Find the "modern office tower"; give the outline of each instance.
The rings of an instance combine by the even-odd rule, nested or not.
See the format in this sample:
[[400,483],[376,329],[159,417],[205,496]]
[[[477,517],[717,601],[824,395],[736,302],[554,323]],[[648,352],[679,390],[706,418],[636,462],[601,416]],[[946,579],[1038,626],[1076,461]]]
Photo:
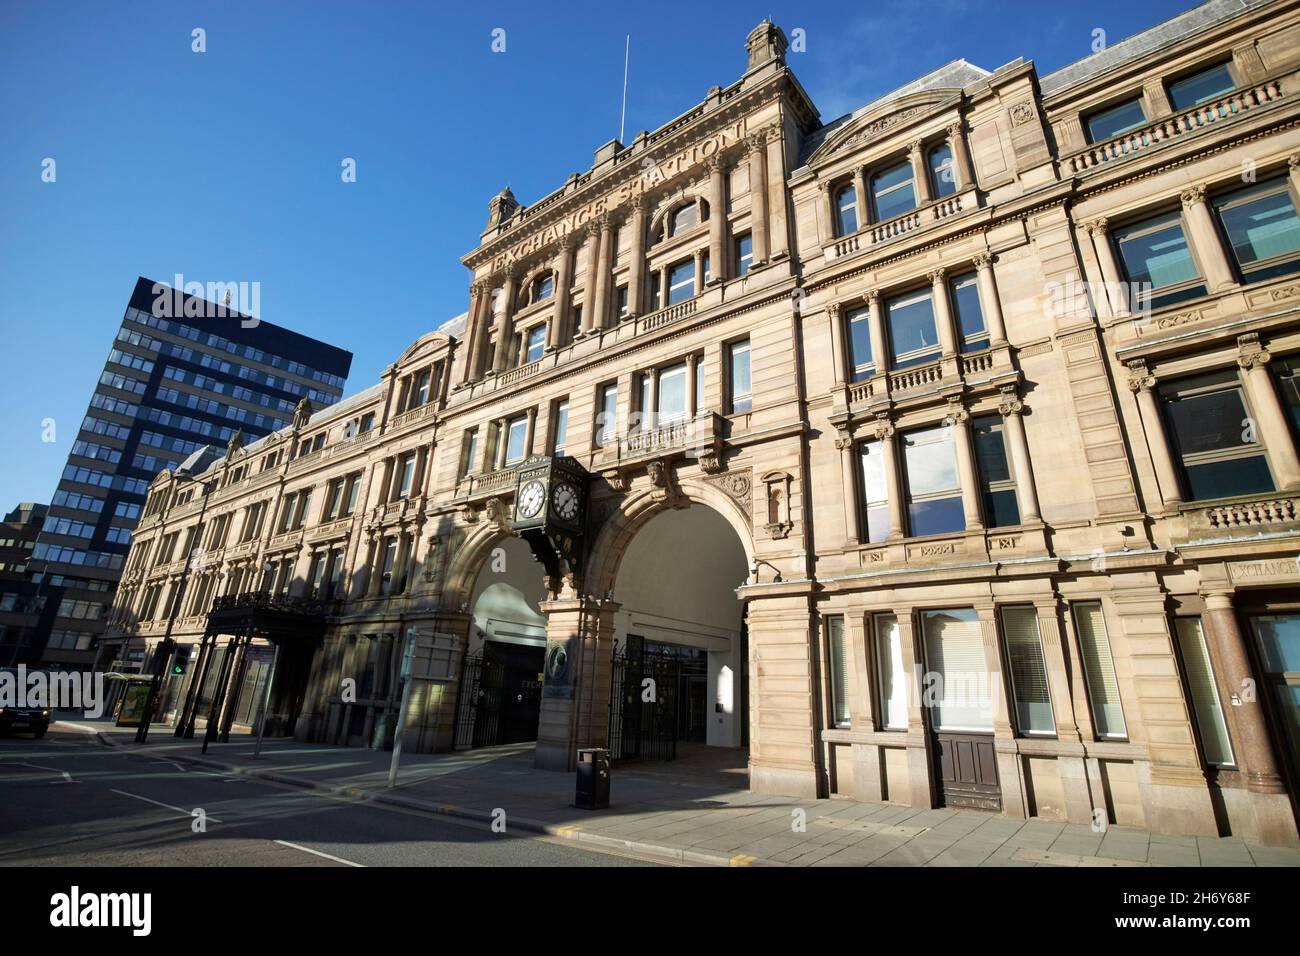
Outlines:
[[286,426],[304,400],[314,407],[330,406],[341,397],[352,359],[352,353],[236,311],[228,288],[220,303],[141,277],[136,283],[28,562],[27,574],[52,610],[32,622],[22,659],[29,663],[81,667],[95,663],[94,639],[101,632],[150,480],[205,445],[227,446],[237,433],[252,439]]

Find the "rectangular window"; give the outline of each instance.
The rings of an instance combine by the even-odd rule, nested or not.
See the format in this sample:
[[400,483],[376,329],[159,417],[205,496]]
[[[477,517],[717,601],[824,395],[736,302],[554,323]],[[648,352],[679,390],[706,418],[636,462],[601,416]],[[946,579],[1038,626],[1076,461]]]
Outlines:
[[1194,617],[1175,618],[1175,628],[1187,687],[1196,721],[1205,761],[1212,766],[1233,766],[1234,760],[1225,718],[1200,620]]
[[577,336],[581,330],[582,326],[582,319],[583,309],[580,304],[573,307],[572,312],[572,318],[570,332],[570,337],[572,338]]
[[476,467],[477,453],[478,429],[474,428],[466,431],[463,441],[463,456],[461,473],[462,477],[470,475]]
[[323,516],[323,520],[330,520],[339,515],[342,504],[345,480],[341,478],[330,480],[327,489],[325,510]]
[[851,680],[850,673],[850,660],[845,633],[843,616],[834,616],[826,619],[830,658],[831,700],[834,725],[838,727],[847,727],[851,726],[850,711]]
[[687,367],[684,362],[659,370],[658,375],[657,404],[657,421],[661,423],[686,418],[686,385]]
[[1127,279],[1133,287],[1129,292],[1129,307],[1136,312],[1159,308],[1206,294],[1206,288],[1190,250],[1180,213],[1172,212],[1115,231],[1114,238]]
[[1169,84],[1167,90],[1170,102],[1174,110],[1179,111],[1188,109],[1233,91],[1236,87],[1228,63],[1220,63]]
[[651,274],[651,295],[652,309],[656,310],[662,307],[663,303],[661,276],[660,272],[656,271]]
[[876,222],[888,220],[912,210],[916,207],[916,201],[911,162],[904,162],[874,175],[871,180],[871,192]]
[[847,316],[850,332],[850,351],[852,367],[852,381],[856,383],[869,378],[875,371],[871,346],[870,325],[870,308],[865,307],[849,311]]
[[402,457],[398,463],[398,492],[397,497],[404,497],[409,496],[412,490],[415,470],[415,454],[411,453]]
[[505,464],[510,465],[522,461],[526,454],[527,424],[527,415],[519,415],[510,419],[507,424],[507,440],[505,458]]
[[737,267],[737,276],[745,276],[753,266],[752,236],[750,233],[742,233],[735,238],[735,256]]
[[728,347],[729,363],[729,415],[750,411],[752,407],[752,385],[750,355],[750,343],[747,339],[742,341],[733,343]]
[[1281,178],[1242,189],[1214,199],[1213,206],[1239,272],[1246,283],[1261,281],[1300,271],[1300,222],[1287,179]]
[[877,701],[881,729],[904,731],[908,728],[907,682],[900,633],[896,616],[892,614],[876,614],[873,618],[876,651],[875,658],[878,693]]
[[317,551],[311,555],[308,578],[309,584],[309,597],[317,598],[322,596],[321,589],[324,581],[325,569],[325,552]]
[[704,363],[702,357],[697,357],[695,364],[695,383],[696,411],[704,407]]
[[651,388],[653,372],[637,374],[636,379],[638,387],[636,409],[631,416],[629,424],[629,431],[635,432],[643,428],[653,428],[653,416]]
[[854,186],[849,185],[840,188],[836,193],[837,235],[842,237],[850,235],[858,230],[858,223],[856,193]]
[[525,362],[529,363],[539,360],[544,354],[546,331],[546,324],[541,324],[533,327],[526,332]]
[[338,549],[331,551],[327,573],[328,588],[327,599],[341,596],[341,582],[343,567],[343,558],[344,552]]
[[670,268],[668,276],[669,280],[668,304],[671,305],[692,298],[695,294],[695,263],[693,259],[680,263]]
[[985,325],[979,293],[976,273],[971,273],[955,277],[950,283],[950,296],[961,342],[960,347],[961,352],[971,352],[989,347],[989,335]]
[[1291,356],[1271,363],[1275,380],[1296,436],[1300,436],[1300,356]]
[[866,518],[867,542],[876,543],[888,540],[890,529],[890,510],[888,498],[888,486],[884,461],[882,441],[872,440],[859,443],[859,453],[861,461],[863,506]]
[[358,500],[362,478],[362,474],[359,472],[352,475],[348,478],[345,491],[343,516],[351,515],[355,511]]
[[891,368],[898,369],[934,360],[939,357],[940,350],[931,292],[926,291],[890,298],[886,303],[886,318],[891,350]]
[[1222,498],[1271,491],[1275,488],[1264,452],[1252,423],[1236,370],[1225,370],[1163,384],[1159,391],[1175,453],[1181,463],[1185,489],[1191,500]]
[[921,614],[927,665],[934,699],[931,705],[934,729],[942,731],[975,732],[992,731],[994,707],[980,621],[974,608],[924,610]]
[[958,532],[966,528],[952,432],[950,428],[938,427],[904,434],[902,438],[907,494],[909,533],[913,536]]
[[625,284],[617,287],[615,291],[615,298],[617,313],[620,319],[626,318],[629,313],[629,287]]
[[428,402],[430,393],[431,377],[431,372],[425,369],[417,378],[413,396],[412,406],[422,406]]
[[929,167],[931,176],[932,192],[933,197],[937,199],[947,196],[956,192],[957,185],[951,148],[947,143],[936,146],[929,151]]
[[1084,673],[1093,720],[1098,738],[1106,739],[1127,739],[1127,734],[1116,673],[1100,602],[1077,602],[1072,607],[1076,631],[1082,654]]
[[1008,459],[1004,422],[1000,415],[976,417],[971,423],[974,440],[985,519],[990,527],[1012,526],[1020,523],[1015,483]]
[[1147,121],[1140,96],[1092,114],[1084,119],[1089,141],[1095,143],[1108,139],[1144,125]]
[[1003,607],[1000,613],[1014,699],[1017,729],[1024,735],[1055,735],[1055,727],[1036,608],[1029,607]]
[[557,456],[565,454],[565,449],[567,434],[568,408],[568,402],[566,398],[556,403],[552,424],[552,453]]
[[615,440],[617,420],[617,383],[609,383],[602,387],[598,396],[599,401],[595,421],[594,443],[596,447],[604,447]]
[[398,543],[396,537],[385,537],[383,546],[381,570],[380,593],[386,596],[392,592],[394,571],[397,553]]

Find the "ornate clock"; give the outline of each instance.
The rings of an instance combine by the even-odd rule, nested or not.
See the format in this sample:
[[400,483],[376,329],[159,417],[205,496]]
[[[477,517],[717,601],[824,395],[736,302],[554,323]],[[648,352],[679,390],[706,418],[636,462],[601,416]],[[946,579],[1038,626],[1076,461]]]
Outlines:
[[577,487],[571,482],[567,480],[559,480],[553,487],[551,493],[551,507],[555,516],[566,522],[574,522],[578,515],[580,504],[580,493]]
[[589,477],[585,468],[575,459],[565,456],[533,456],[518,465],[512,529],[528,542],[535,555],[547,568],[548,575],[558,575],[560,563],[567,565],[570,573],[577,573],[581,564],[586,518],[586,499]]
[[517,512],[518,516],[525,519],[532,519],[539,515],[546,503],[547,494],[545,485],[542,480],[534,478],[530,480],[520,488],[518,497]]

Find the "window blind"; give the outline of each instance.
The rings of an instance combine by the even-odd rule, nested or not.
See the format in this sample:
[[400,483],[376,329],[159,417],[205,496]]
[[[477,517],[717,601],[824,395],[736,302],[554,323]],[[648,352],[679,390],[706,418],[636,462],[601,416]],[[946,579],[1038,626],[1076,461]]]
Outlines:
[[1222,706],[1214,680],[1213,672],[1199,618],[1179,618],[1174,621],[1189,691],[1206,761],[1215,766],[1232,765],[1234,761]]
[[899,631],[896,617],[891,614],[874,617],[876,643],[880,712],[884,730],[906,730],[908,725],[907,700],[907,677],[905,672]]
[[1036,612],[1033,607],[1008,607],[1001,610],[1004,639],[1011,673],[1018,730],[1026,734],[1055,734],[1055,728]]
[[929,674],[921,687],[932,708],[935,729],[954,731],[987,731],[993,728],[993,704],[989,690],[989,676],[978,614],[972,608],[924,611],[923,623]]
[[1100,602],[1080,602],[1073,606],[1077,632],[1083,658],[1085,676],[1097,734],[1102,737],[1126,737],[1127,735],[1116,674]]
[[833,718],[836,726],[846,727],[850,725],[850,708],[849,662],[844,632],[844,619],[838,616],[827,618],[832,684],[832,706]]

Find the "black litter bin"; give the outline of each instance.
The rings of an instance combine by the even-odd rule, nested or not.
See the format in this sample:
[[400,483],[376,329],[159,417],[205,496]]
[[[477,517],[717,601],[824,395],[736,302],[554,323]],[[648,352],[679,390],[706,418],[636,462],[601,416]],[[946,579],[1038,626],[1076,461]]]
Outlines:
[[585,748],[577,750],[577,775],[575,807],[592,810],[608,808],[609,803],[611,758],[609,750],[597,748]]

